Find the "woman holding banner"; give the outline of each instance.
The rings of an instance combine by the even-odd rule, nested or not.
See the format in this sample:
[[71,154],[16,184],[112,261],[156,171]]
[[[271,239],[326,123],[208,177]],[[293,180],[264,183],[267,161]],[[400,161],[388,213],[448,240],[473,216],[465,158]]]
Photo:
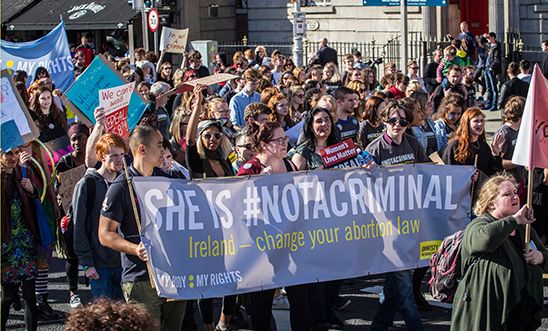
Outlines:
[[459,282],[455,295],[452,313],[451,330],[534,330],[541,325],[541,312],[543,308],[543,271],[548,270],[548,252],[533,229],[531,229],[531,241],[524,253],[525,233],[525,225],[535,221],[532,211],[525,206],[521,208],[515,180],[511,176],[498,175],[489,179],[482,187],[473,212],[479,216],[468,225],[464,233],[461,245],[461,270],[462,278]]
[[[223,127],[221,122],[217,120],[210,120],[198,121],[205,111],[203,104],[203,95],[202,90],[207,88],[207,86],[197,85],[193,90],[194,100],[192,113],[188,122],[186,134],[186,157],[188,164],[190,173],[193,178],[219,177],[234,176],[231,165],[227,162],[227,158],[232,151],[230,141],[223,132]],[[227,330],[236,306],[236,295],[223,297],[223,305],[220,319],[216,329],[220,330]],[[214,331],[215,327],[213,315],[213,300],[212,298],[198,300],[201,315],[206,331]]]
[[[239,170],[237,175],[241,176],[245,175],[268,174],[293,172],[297,170],[296,166],[286,158],[288,141],[289,140],[279,122],[267,122],[253,127],[254,133],[253,135],[258,154],[248,162],[244,163]],[[285,287],[290,305],[290,319],[291,329],[297,331],[306,330],[310,330],[310,317],[308,305],[308,293],[309,285],[297,285]],[[261,291],[248,294],[250,301],[246,308],[251,318],[253,330],[260,331],[269,331],[272,318],[272,305],[275,289]]]
[[[412,117],[410,109],[406,109],[403,102],[396,100],[390,100],[382,111],[380,117],[386,129],[382,135],[369,144],[366,149],[372,156],[376,164],[386,166],[407,163],[423,163],[429,161],[420,143],[413,137],[405,133],[406,129],[410,123],[408,118]],[[386,273],[383,291],[385,298],[380,300],[379,309],[372,322],[371,331],[386,330],[392,325],[395,312],[399,311],[402,315],[408,328],[412,330],[423,330],[421,319],[414,298],[411,274],[409,270]]]

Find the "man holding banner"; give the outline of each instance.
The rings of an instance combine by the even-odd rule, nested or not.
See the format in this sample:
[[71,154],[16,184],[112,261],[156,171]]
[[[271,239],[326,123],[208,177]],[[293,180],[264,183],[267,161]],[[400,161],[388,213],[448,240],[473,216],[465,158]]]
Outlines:
[[137,214],[137,208],[133,199],[133,189],[129,184],[132,178],[138,176],[168,176],[157,168],[163,163],[163,137],[157,129],[149,126],[137,126],[132,133],[129,144],[134,159],[133,163],[108,189],[103,205],[99,222],[99,241],[105,246],[121,253],[122,263],[122,288],[125,299],[129,303],[138,303],[144,305],[147,310],[162,326],[162,330],[180,330],[184,316],[186,305],[186,301],[170,301],[160,298],[152,286],[147,267],[148,257],[143,243],[140,239],[140,227]]

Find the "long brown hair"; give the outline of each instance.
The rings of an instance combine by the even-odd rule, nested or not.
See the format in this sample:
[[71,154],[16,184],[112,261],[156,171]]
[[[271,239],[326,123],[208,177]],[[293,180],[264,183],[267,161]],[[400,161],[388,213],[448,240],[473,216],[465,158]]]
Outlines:
[[63,130],[67,131],[68,126],[66,117],[62,111],[56,106],[53,99],[54,97],[51,90],[46,86],[39,86],[34,92],[30,107],[31,111],[33,111],[36,116],[35,122],[37,127],[40,132],[47,126],[46,116],[42,113],[39,102],[39,97],[42,93],[47,92],[51,93],[52,101],[50,108],[50,113],[56,125],[61,127]]
[[[477,107],[473,107],[466,110],[462,116],[460,120],[460,124],[457,129],[450,141],[457,140],[457,147],[455,151],[455,160],[463,165],[470,154],[470,137],[469,128],[470,122],[474,117],[481,116],[485,118],[485,116],[481,110]],[[486,142],[485,129],[482,134],[478,137],[478,141]]]

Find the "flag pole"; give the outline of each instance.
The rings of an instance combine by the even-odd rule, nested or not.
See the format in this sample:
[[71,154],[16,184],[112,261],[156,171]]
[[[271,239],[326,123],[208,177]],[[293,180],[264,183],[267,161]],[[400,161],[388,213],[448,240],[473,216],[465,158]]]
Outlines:
[[[139,214],[137,210],[136,202],[134,196],[133,187],[131,181],[129,177],[129,173],[127,165],[125,158],[122,158],[122,161],[128,187],[129,192],[130,194],[130,198],[134,215],[136,222],[137,227],[139,234],[140,237],[141,235],[141,226]],[[149,280],[152,288],[153,288],[154,290],[155,286],[150,265],[148,262],[146,262],[147,270],[149,276]]]
[[[527,195],[527,210],[532,209],[532,197],[533,175],[534,170],[533,165],[533,159],[534,147],[533,149],[534,134],[532,131],[529,135],[529,149],[528,172]],[[531,111],[530,122],[530,128],[534,130],[535,118],[537,101],[534,95],[532,98],[533,103]],[[525,232],[525,248],[527,252],[529,245],[531,238],[531,225],[526,223]],[[536,77],[539,71],[538,68],[538,64],[535,64],[532,80],[532,84],[534,84],[534,88],[532,85],[532,93],[536,93]]]

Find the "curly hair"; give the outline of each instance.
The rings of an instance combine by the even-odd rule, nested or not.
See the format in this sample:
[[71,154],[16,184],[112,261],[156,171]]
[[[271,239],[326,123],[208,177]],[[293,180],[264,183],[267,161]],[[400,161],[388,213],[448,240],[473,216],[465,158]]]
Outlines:
[[522,118],[525,105],[525,98],[518,96],[512,96],[506,103],[502,112],[502,121],[506,123],[517,122]]
[[274,95],[270,98],[270,99],[268,103],[268,107],[273,111],[269,118],[270,121],[278,121],[280,122],[280,124],[283,119],[288,125],[290,127],[294,126],[294,123],[289,112],[289,109],[287,115],[283,118],[277,113],[276,108],[277,104],[281,101],[283,100],[287,100],[287,97],[283,94],[279,93]]
[[[470,136],[469,131],[470,125],[469,125],[472,119],[479,116],[486,117],[480,109],[476,107],[473,107],[466,110],[463,114],[460,120],[460,124],[458,128],[450,140],[450,141],[457,140],[457,146],[455,152],[455,159],[458,163],[463,164],[465,163],[470,154]],[[486,140],[485,133],[485,129],[484,132],[479,136],[478,140],[485,142]]]
[[268,143],[270,142],[274,134],[274,129],[282,128],[280,122],[274,122],[268,121],[260,125],[253,124],[250,128],[251,128],[251,133],[253,137],[254,144],[259,152],[263,152],[262,145],[261,147],[261,142]]
[[100,299],[81,308],[72,310],[67,319],[65,326],[66,331],[94,330],[115,331],[151,331],[156,329],[157,323],[144,308],[138,305],[121,302],[116,302],[105,299]]

